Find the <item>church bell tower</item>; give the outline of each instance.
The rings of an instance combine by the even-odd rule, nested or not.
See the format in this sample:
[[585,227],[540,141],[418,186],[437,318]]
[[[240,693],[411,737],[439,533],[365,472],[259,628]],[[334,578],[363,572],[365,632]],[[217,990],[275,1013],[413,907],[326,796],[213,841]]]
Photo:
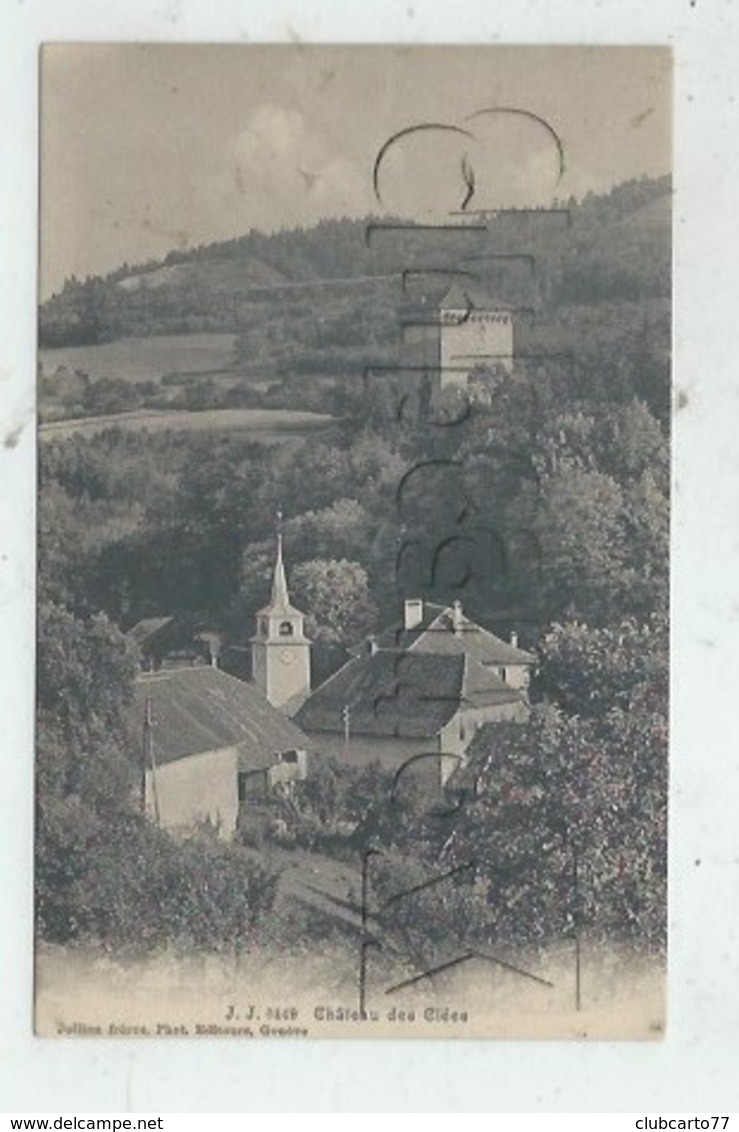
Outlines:
[[290,603],[283,558],[281,518],[278,514],[277,550],[269,604],[256,614],[256,633],[252,640],[252,675],[254,684],[261,690],[273,706],[288,710],[290,714],[298,709],[310,692],[310,641],[304,636],[304,615]]

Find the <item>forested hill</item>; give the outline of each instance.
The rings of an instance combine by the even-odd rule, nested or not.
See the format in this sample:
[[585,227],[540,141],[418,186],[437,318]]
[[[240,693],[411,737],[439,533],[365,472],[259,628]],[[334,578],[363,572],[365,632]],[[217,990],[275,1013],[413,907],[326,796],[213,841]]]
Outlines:
[[[67,280],[61,292],[41,305],[39,323],[41,346],[93,344],[121,337],[211,331],[248,333],[268,305],[277,303],[293,326],[312,327],[302,335],[304,347],[321,349],[321,335],[339,346],[372,340],[386,345],[398,299],[398,272],[432,262],[474,269],[483,284],[510,301],[546,307],[669,298],[670,289],[671,179],[629,181],[608,193],[562,204],[569,212],[556,215],[500,215],[490,220],[485,230],[455,234],[367,232],[371,220],[329,220],[309,229],[293,229],[269,235],[253,231],[240,238],[168,254],[165,259],[133,267],[125,264],[107,276]],[[527,255],[534,260],[490,260],[491,255]],[[317,314],[331,306],[334,315],[322,329]]]

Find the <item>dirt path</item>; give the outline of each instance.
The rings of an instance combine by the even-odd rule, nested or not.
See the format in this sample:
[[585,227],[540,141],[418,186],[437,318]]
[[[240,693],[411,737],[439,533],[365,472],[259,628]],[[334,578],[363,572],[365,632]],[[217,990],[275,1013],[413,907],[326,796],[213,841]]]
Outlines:
[[324,855],[303,850],[278,850],[273,857],[283,870],[280,882],[279,896],[284,899],[293,898],[346,926],[361,932],[363,928],[361,901],[362,880],[359,862],[356,866],[347,864]]

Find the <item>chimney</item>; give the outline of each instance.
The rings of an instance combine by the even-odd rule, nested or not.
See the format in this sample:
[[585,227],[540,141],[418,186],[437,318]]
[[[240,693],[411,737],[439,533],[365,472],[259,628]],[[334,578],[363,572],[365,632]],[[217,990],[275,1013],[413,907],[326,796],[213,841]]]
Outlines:
[[510,643],[513,648],[518,648],[518,635],[516,631],[510,631]]
[[423,622],[424,612],[424,605],[422,599],[406,599],[404,606],[404,630],[409,631],[415,629]]
[[194,635],[194,639],[199,641],[205,644],[208,650],[210,665],[213,667],[218,667],[219,656],[223,641],[220,633],[207,630]]
[[463,616],[463,612],[461,602],[458,600],[454,600],[452,608],[452,627],[455,634],[459,632],[462,628]]

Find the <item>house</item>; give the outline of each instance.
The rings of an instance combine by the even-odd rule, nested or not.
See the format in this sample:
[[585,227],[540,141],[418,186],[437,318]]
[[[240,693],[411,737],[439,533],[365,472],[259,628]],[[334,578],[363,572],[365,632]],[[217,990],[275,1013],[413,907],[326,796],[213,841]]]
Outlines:
[[151,671],[166,667],[178,667],[217,663],[221,644],[221,636],[211,627],[204,615],[175,615],[147,617],[139,621],[127,631],[126,636],[140,651],[143,670]]
[[447,607],[413,599],[405,601],[403,621],[385,630],[311,694],[295,714],[294,720],[322,751],[359,765],[375,761],[396,771],[409,760],[429,762],[442,784],[464,758],[478,728],[489,722],[523,722],[529,717],[528,682],[534,655],[519,648],[515,638],[508,643],[466,617],[459,602]]
[[222,837],[230,837],[236,828],[241,804],[270,797],[271,791],[289,788],[290,783],[306,778],[310,750],[314,746],[299,728],[271,705],[260,690],[206,664],[201,666],[165,668],[138,676],[129,720],[142,739],[142,800],[147,814],[164,828],[174,830],[191,827],[199,822],[210,823]]
[[415,372],[428,371],[433,391],[440,392],[448,388],[465,388],[472,372],[479,368],[508,372],[512,369],[514,354],[514,336],[513,313],[510,304],[502,303],[479,291],[456,282],[442,294],[426,293],[401,307],[401,368]]

